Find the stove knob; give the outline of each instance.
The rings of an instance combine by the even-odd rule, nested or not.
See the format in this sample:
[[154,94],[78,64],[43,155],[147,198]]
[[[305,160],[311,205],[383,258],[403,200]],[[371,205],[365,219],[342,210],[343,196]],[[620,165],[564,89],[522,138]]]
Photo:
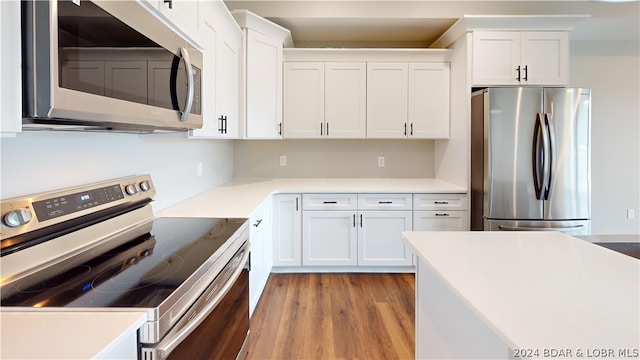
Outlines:
[[130,184],[125,186],[125,192],[129,195],[133,195],[137,193],[137,188],[136,190],[135,184]]
[[127,258],[126,264],[129,265],[133,265],[137,263],[138,262],[138,258],[135,256],[133,256],[128,259]]
[[141,182],[140,182],[139,186],[141,190],[145,192],[151,189],[151,185],[150,185],[149,181],[145,180]]
[[32,216],[31,212],[27,209],[18,209],[9,212],[4,216],[3,220],[4,224],[10,227],[17,227],[26,224],[32,220]]

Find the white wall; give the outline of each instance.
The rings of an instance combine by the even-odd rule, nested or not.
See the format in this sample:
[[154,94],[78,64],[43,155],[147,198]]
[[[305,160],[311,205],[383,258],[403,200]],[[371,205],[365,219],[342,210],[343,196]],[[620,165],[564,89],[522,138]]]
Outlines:
[[[378,178],[401,178],[434,177],[434,145],[432,140],[339,140],[335,139],[315,140],[293,140],[257,141],[236,141],[234,147],[234,176],[240,178],[267,178],[274,177],[297,178]],[[279,164],[280,155],[287,155],[287,166],[282,168]],[[378,167],[378,156],[385,156],[385,168]]]
[[[0,198],[5,199],[120,177],[139,174],[151,174],[157,192],[153,206],[156,211],[194,195],[230,179],[233,172],[233,146],[230,140],[187,140],[185,133],[143,135],[107,133],[41,132],[23,132],[12,138],[0,138]],[[201,161],[203,169],[203,176],[197,176],[197,165]]]
[[[570,79],[571,86],[591,87],[592,91],[592,234],[623,233],[640,233],[639,215],[640,209],[640,59],[639,43],[595,43],[571,42]],[[627,219],[627,209],[635,209],[635,219]]]

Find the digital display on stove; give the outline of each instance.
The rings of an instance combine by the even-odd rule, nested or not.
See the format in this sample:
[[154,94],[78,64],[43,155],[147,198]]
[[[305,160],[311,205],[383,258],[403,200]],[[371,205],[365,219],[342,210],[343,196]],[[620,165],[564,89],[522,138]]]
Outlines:
[[32,204],[38,220],[42,221],[51,219],[100,205],[119,200],[124,198],[124,194],[119,184],[105,187],[54,198],[47,199],[35,202]]

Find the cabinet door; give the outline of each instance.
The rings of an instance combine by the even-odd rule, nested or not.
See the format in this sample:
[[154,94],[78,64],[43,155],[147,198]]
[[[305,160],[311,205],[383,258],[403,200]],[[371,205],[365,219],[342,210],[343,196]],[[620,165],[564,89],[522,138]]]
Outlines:
[[441,211],[414,211],[413,228],[414,231],[463,231],[468,230],[468,215],[467,211],[451,211],[443,210]]
[[517,69],[520,64],[520,32],[492,31],[474,31],[472,45],[472,74],[473,84],[478,85],[519,85]]
[[364,211],[359,213],[358,218],[358,265],[402,266],[412,265],[412,253],[405,245],[401,233],[404,231],[412,231],[412,211]]
[[276,139],[281,138],[282,106],[282,43],[274,39],[250,29],[246,29],[246,102],[245,106],[246,116],[246,138]]
[[324,63],[320,62],[286,62],[284,65],[284,138],[319,138],[325,135],[324,126],[325,110],[324,98],[325,94],[324,83]]
[[450,78],[449,63],[409,63],[408,92],[408,110],[409,136],[413,138],[441,139],[445,139],[449,138],[449,108]]
[[[198,14],[199,0],[174,0],[169,3],[162,0],[158,0],[157,8],[162,15],[167,19],[179,30],[189,37],[199,42],[198,33]],[[150,3],[152,1],[146,1]]]
[[326,62],[325,67],[324,115],[325,127],[325,135],[331,138],[365,138],[366,132],[366,62]]
[[407,130],[408,63],[379,63],[371,62],[367,64],[367,138],[406,138]]
[[349,211],[303,211],[303,255],[302,262],[304,266],[324,266],[322,265],[338,266],[342,265],[349,266],[357,265],[357,240],[356,217],[355,212]]
[[221,31],[221,36],[216,43],[216,57],[217,61],[216,68],[216,120],[219,127],[224,129],[222,135],[226,138],[238,138],[239,136],[239,74],[239,54],[241,43],[241,33],[239,29],[231,34],[227,34]]
[[21,2],[17,0],[12,0],[8,1],[3,1],[0,6],[0,133],[10,135],[21,131],[22,123],[21,109],[22,99],[22,92],[16,90],[21,88],[22,84],[21,79],[21,51],[20,10]]
[[252,313],[263,291],[271,271],[272,265],[271,225],[271,200],[267,199],[254,212],[249,220],[251,249],[251,269],[249,277],[250,312]]
[[280,195],[274,195],[273,200],[273,266],[302,266],[302,255],[301,251],[302,239],[301,227],[302,223],[301,208],[301,197],[299,194],[293,195],[284,194]]
[[[216,44],[219,36],[215,27],[210,21],[204,21],[202,25],[201,34],[202,39],[205,46],[203,57],[202,86],[202,106],[203,124],[202,128],[189,130],[189,136],[196,138],[217,138],[223,136],[223,131],[217,118],[216,100],[217,78],[217,48]],[[212,16],[210,11],[203,12],[207,18]]]
[[535,85],[566,85],[568,82],[568,61],[569,41],[567,32],[545,32],[538,31],[534,32],[521,32],[521,66],[526,68],[526,75],[524,72],[522,84]]

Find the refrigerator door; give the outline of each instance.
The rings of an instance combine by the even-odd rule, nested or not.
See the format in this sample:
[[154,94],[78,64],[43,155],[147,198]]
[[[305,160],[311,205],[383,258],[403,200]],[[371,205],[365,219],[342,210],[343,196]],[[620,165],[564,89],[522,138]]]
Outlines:
[[590,219],[590,89],[572,88],[544,88],[544,115],[548,122],[548,127],[551,140],[549,186],[544,195],[544,220],[567,220]]
[[484,218],[495,219],[526,219],[539,220],[543,219],[543,201],[536,198],[536,189],[534,183],[534,163],[532,159],[532,150],[536,134],[534,130],[537,116],[542,111],[542,88],[521,88],[490,88],[487,92],[489,103],[485,108],[485,131],[488,138],[485,144],[486,159],[485,166],[485,211]]
[[494,231],[558,231],[570,235],[590,235],[590,220],[562,221],[519,221],[497,220],[485,220],[485,230]]

